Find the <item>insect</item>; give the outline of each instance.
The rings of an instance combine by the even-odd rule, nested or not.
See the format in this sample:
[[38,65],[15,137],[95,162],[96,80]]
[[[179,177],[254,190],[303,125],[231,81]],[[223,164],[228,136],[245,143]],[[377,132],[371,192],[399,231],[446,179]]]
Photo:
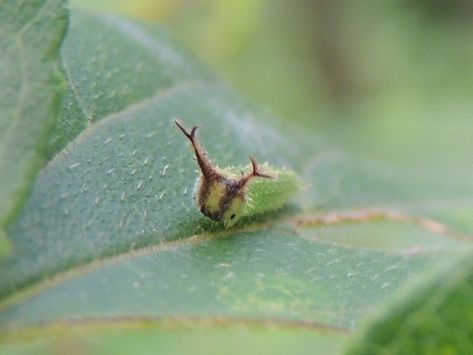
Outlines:
[[232,167],[221,169],[213,165],[200,145],[196,137],[197,125],[189,131],[176,119],[175,124],[189,140],[194,151],[196,159],[200,169],[200,174],[196,189],[195,197],[196,203],[202,213],[213,220],[222,222],[226,228],[231,227],[241,218],[281,208],[299,190],[300,182],[296,174],[288,169],[275,169],[266,164],[258,165],[254,157],[249,157],[251,164],[243,168]]

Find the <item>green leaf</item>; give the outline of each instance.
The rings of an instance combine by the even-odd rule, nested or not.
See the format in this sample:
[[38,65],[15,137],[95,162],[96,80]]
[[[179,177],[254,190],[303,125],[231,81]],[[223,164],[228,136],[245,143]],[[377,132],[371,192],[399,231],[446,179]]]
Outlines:
[[446,265],[422,280],[412,284],[405,290],[399,294],[395,302],[391,304],[370,323],[353,343],[347,353],[352,354],[469,354],[473,352],[473,251],[468,252]]
[[1,84],[0,95],[0,257],[9,249],[4,230],[17,214],[36,175],[43,163],[47,138],[56,118],[62,91],[62,78],[59,72],[59,49],[67,23],[67,12],[61,0],[39,0],[24,2],[8,0],[0,2],[0,80]]
[[[110,107],[109,111],[121,111],[110,115],[95,123],[87,122],[87,117],[80,115],[67,120],[86,122],[87,128],[71,147],[51,161],[38,180],[22,217],[11,230],[15,240],[15,251],[2,270],[1,294],[9,293],[18,287],[57,271],[104,256],[127,251],[132,248],[192,235],[204,230],[200,224],[204,219],[193,205],[192,197],[196,176],[192,155],[186,142],[173,123],[174,117],[180,117],[188,123],[205,125],[201,137],[213,137],[216,144],[209,148],[210,154],[225,165],[237,163],[246,164],[248,159],[247,140],[255,142],[252,150],[261,161],[270,160],[276,164],[289,164],[291,156],[275,158],[287,143],[286,139],[260,123],[254,122],[255,109],[219,83],[213,84],[211,80],[182,78],[181,70],[169,68],[168,58],[176,56],[176,66],[195,69],[195,78],[202,77],[198,70],[199,64],[178,54],[177,50],[163,45],[161,39],[153,41],[146,29],[115,17],[99,17],[78,12],[71,18],[72,26],[64,45],[63,61],[66,67],[77,58],[77,53],[69,53],[67,48],[75,48],[75,40],[90,43],[101,40],[96,46],[102,48],[102,43],[109,43],[109,37],[98,36],[93,24],[101,28],[103,22],[112,24],[119,34],[124,28],[142,41],[134,40],[134,46],[151,46],[153,61],[163,59],[153,66],[156,76],[148,75],[158,80],[158,92],[142,93],[142,101],[130,104],[124,110],[123,101],[137,98],[122,98],[118,100],[102,91],[91,96],[90,86],[98,74],[94,71],[85,71],[79,79],[69,77],[69,86],[75,85],[78,102],[84,102],[83,95],[93,97],[91,107]],[[123,85],[129,85],[131,79],[126,75],[116,75]],[[173,74],[171,79],[161,78],[161,72]],[[153,52],[163,47],[164,54],[157,56]],[[130,34],[123,39],[127,44]],[[115,45],[108,52],[114,53]],[[114,82],[111,90],[118,85]]]
[[177,85],[185,85],[201,80],[214,81],[214,76],[204,66],[192,59],[188,52],[174,43],[167,34],[161,31],[156,36],[156,29],[152,27],[144,27],[130,21],[123,21],[113,16],[99,16],[88,13],[75,12],[71,19],[69,33],[62,47],[62,62],[68,84],[60,117],[52,134],[49,146],[49,156],[52,157],[81,132],[89,126],[112,113],[121,111],[132,105],[157,95]]
[[[387,299],[407,280],[469,246],[468,223],[463,233],[455,229],[454,218],[445,218],[442,225],[422,202],[438,187],[432,177],[425,178],[422,192],[411,186],[412,177],[389,176],[370,161],[361,165],[314,133],[281,123],[229,89],[159,29],[134,23],[117,17],[73,11],[70,28],[62,50],[62,60],[67,79],[66,97],[49,151],[50,160],[37,179],[20,218],[9,229],[14,249],[0,268],[0,325],[11,350],[21,346],[22,336],[37,339],[37,352],[61,342],[62,334],[81,330],[74,344],[85,344],[93,336],[105,347],[119,325],[123,338],[155,344],[142,326],[149,326],[151,334],[164,337],[163,324],[182,330],[183,322],[192,329],[192,336],[205,341],[206,337],[223,339],[241,324],[244,328],[261,327],[260,335],[254,335],[254,344],[261,344],[278,334],[292,342],[302,327],[313,333],[317,348],[327,346],[336,351],[356,325]],[[194,204],[193,195],[197,168],[187,141],[173,124],[176,117],[189,126],[200,125],[199,138],[212,160],[222,167],[246,165],[250,154],[277,167],[287,167],[300,174],[305,188],[290,207],[244,222],[229,230],[203,217]],[[441,197],[460,195],[462,187],[444,187]],[[203,322],[211,324],[204,336],[196,327]],[[453,203],[443,208],[457,218]],[[229,325],[228,334],[219,324]],[[404,201],[419,205],[412,209]],[[93,326],[99,322],[100,332]]]
[[[35,296],[24,303],[11,307],[0,314],[0,323],[33,323],[58,319],[95,317],[101,314],[120,316],[132,313],[144,316],[165,317],[170,315],[209,317],[260,317],[273,319],[302,320],[344,328],[351,328],[361,315],[399,286],[411,273],[429,266],[438,257],[437,253],[427,253],[414,256],[390,254],[383,252],[357,250],[297,237],[293,231],[275,227],[271,229],[267,228],[250,233],[232,234],[228,236],[202,236],[128,252],[96,263],[74,269],[73,275],[67,274],[58,275],[57,286],[51,288],[49,284],[40,285],[30,296]],[[73,296],[81,294],[80,299]]]

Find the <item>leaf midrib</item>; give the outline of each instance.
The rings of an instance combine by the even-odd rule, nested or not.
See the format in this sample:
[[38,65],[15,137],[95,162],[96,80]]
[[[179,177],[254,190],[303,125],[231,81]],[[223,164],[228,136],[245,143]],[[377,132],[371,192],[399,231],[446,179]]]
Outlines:
[[6,142],[11,135],[10,134],[11,130],[16,126],[20,117],[21,106],[23,102],[27,84],[26,65],[26,59],[23,44],[21,39],[22,33],[28,29],[36,20],[43,12],[46,7],[48,0],[46,0],[43,4],[29,21],[25,22],[18,32],[14,35],[19,51],[21,62],[20,69],[21,67],[21,83],[20,94],[17,105],[14,110],[14,117],[7,129],[5,130],[4,135],[7,139],[3,139],[0,143],[0,162],[3,161],[5,151],[5,147],[7,146]]
[[18,48],[19,58],[20,56],[21,84],[20,93],[17,104],[13,112],[13,118],[7,128],[3,133],[4,138],[0,142],[0,165],[5,159],[6,147],[10,145],[6,143],[10,141],[11,131],[16,127],[20,118],[20,114],[22,105],[23,105],[25,94],[27,90],[26,88],[28,85],[26,70],[26,63],[24,50],[22,42],[20,38],[16,37],[15,40],[16,44],[16,48]]

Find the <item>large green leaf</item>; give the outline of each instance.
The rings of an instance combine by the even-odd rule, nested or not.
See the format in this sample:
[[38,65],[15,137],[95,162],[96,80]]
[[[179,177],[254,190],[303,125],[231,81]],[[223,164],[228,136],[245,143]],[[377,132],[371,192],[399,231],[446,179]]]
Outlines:
[[[446,186],[437,177],[403,176],[399,171],[367,161],[360,163],[316,135],[278,122],[226,87],[160,30],[110,16],[72,12],[72,24],[61,53],[68,83],[68,91],[49,151],[51,159],[38,178],[18,222],[9,229],[15,249],[0,268],[0,327],[6,331],[3,340],[11,350],[22,349],[22,338],[37,339],[30,350],[50,349],[45,338],[60,341],[62,332],[81,333],[70,342],[86,344],[92,333],[103,347],[112,347],[118,325],[121,339],[154,344],[148,332],[163,339],[167,333],[164,324],[180,329],[183,322],[190,327],[191,336],[204,342],[210,335],[223,340],[239,326],[262,328],[252,341],[259,344],[280,334],[289,341],[308,335],[295,328],[308,328],[315,335],[306,351],[326,345],[335,352],[357,324],[412,276],[422,272],[470,243],[471,216],[460,226],[456,223],[464,205],[455,205],[455,198],[469,193],[468,185]],[[246,221],[229,231],[203,217],[192,203],[197,169],[187,142],[173,124],[175,118],[200,127],[199,135],[211,158],[222,166],[247,164],[249,153],[259,160],[294,169],[306,183],[302,193],[286,210]],[[424,201],[433,196],[450,201],[441,205],[446,216],[440,221]],[[211,324],[204,336],[197,326],[202,322]],[[228,332],[219,329],[220,323],[229,326]]]
[[29,188],[42,164],[47,138],[58,112],[58,103],[62,93],[61,76],[59,70],[59,47],[65,31],[67,20],[66,10],[61,0],[39,0],[24,2],[8,0],[0,2],[0,147],[0,258],[8,248],[6,240],[5,229],[19,210]]

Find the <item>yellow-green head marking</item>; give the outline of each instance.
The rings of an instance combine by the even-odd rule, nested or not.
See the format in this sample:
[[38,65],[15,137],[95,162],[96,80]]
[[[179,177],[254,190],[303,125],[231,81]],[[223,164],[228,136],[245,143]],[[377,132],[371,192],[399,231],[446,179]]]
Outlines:
[[213,220],[223,222],[226,228],[231,227],[243,216],[248,216],[280,208],[298,191],[300,183],[295,173],[289,170],[278,170],[270,168],[266,163],[261,168],[254,158],[250,156],[251,166],[243,168],[250,171],[242,173],[242,169],[234,168],[219,169],[211,163],[195,137],[197,126],[193,127],[190,131],[186,130],[180,122],[174,121],[178,127],[191,143],[201,172],[198,183],[195,197],[197,205],[202,213]]

